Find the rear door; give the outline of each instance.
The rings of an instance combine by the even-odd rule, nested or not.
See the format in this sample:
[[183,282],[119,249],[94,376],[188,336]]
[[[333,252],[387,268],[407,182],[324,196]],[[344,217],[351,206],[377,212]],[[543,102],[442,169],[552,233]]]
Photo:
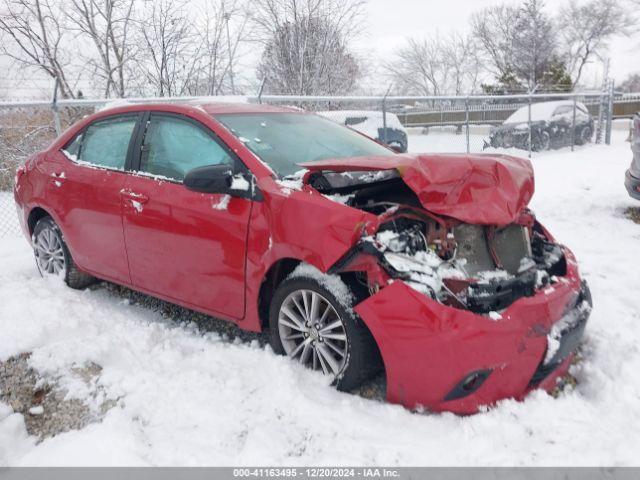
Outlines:
[[59,207],[57,211],[62,229],[75,261],[81,268],[102,278],[126,284],[130,283],[121,214],[121,191],[124,187],[126,175],[125,168],[140,114],[134,113],[104,118],[91,123],[60,151],[56,153],[49,172],[49,182],[47,195],[52,203]]
[[183,115],[159,113],[151,113],[144,123],[146,127],[140,138],[139,157],[133,169],[138,171],[127,178],[123,196],[123,215],[125,236],[132,281],[134,286],[173,301],[195,308],[239,319],[244,316],[245,272],[246,243],[251,206],[251,200],[219,194],[198,193],[187,190],[182,183],[185,174],[193,168],[217,164],[227,164],[232,171],[239,161],[210,129]]

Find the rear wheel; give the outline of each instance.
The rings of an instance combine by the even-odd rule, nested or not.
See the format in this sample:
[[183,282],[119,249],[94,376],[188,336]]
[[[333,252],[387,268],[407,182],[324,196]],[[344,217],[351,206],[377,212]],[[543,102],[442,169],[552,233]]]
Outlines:
[[62,277],[69,287],[77,289],[82,289],[87,287],[96,281],[95,278],[78,270],[64,241],[62,233],[52,218],[47,216],[42,218],[37,222],[33,233],[32,242],[36,263],[41,275],[52,275]]
[[580,130],[575,142],[578,145],[584,145],[590,142],[593,135],[593,133],[591,127],[587,126],[585,126]]
[[[381,363],[375,341],[366,327],[351,308],[338,301],[335,293],[324,286],[341,281],[336,277],[331,276],[332,283],[319,280],[321,273],[317,271],[318,275],[291,276],[278,287],[272,300],[270,311],[270,341],[274,351],[333,378],[335,386],[340,390],[352,390],[380,370]],[[348,291],[348,287],[342,282],[341,294]]]

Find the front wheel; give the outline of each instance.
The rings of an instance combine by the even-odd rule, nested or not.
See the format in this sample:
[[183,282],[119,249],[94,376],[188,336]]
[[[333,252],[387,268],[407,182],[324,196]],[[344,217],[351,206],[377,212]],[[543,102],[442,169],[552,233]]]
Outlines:
[[95,278],[79,270],[75,264],[66,245],[62,234],[59,228],[51,217],[42,217],[36,224],[32,238],[32,244],[37,266],[41,275],[52,275],[61,277],[69,287],[76,289],[83,289],[95,282]]
[[[350,305],[352,297],[349,288],[335,275],[326,275],[314,269],[313,274],[295,272],[278,287],[273,298],[270,309],[270,343],[275,352],[286,356],[299,363],[333,378],[333,384],[340,390],[353,390],[380,370],[380,362],[377,347],[373,338],[366,327],[353,311]],[[309,269],[314,267],[304,266]]]
[[543,130],[540,134],[537,142],[534,143],[533,151],[546,151],[550,149],[551,145],[551,139],[549,133]]

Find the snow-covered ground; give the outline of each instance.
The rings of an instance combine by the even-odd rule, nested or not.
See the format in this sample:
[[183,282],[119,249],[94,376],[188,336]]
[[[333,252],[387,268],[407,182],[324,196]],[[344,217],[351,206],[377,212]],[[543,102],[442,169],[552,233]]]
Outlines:
[[[613,146],[593,146],[538,154],[534,160],[537,185],[532,207],[557,238],[574,250],[593,293],[595,307],[588,327],[583,362],[572,371],[580,383],[555,399],[539,391],[522,402],[504,401],[488,412],[469,417],[417,414],[396,406],[333,391],[322,378],[255,344],[230,343],[217,335],[162,318],[158,313],[127,303],[104,288],[80,292],[67,289],[59,281],[39,278],[25,238],[0,238],[0,362],[21,352],[31,351],[30,365],[69,390],[69,395],[94,406],[100,402],[74,374],[74,368],[93,362],[103,367],[97,381],[101,393],[117,402],[101,422],[39,442],[26,434],[23,416],[0,404],[0,465],[238,465],[242,464],[527,465],[638,465],[640,444],[640,260],[640,227],[623,216],[624,209],[634,204],[623,188],[624,172],[630,160],[629,145],[619,133]],[[429,147],[429,137],[409,144]]]
[[[441,129],[433,128],[425,135],[421,134],[409,133],[408,140],[408,148],[410,152],[440,152],[459,153],[466,152],[466,136],[464,132],[456,134],[454,128]],[[484,142],[489,136],[478,133],[470,133],[469,138],[470,151],[473,153],[482,153]],[[529,153],[521,150],[515,150],[511,153],[521,156],[525,156]],[[493,150],[487,150],[488,153]]]

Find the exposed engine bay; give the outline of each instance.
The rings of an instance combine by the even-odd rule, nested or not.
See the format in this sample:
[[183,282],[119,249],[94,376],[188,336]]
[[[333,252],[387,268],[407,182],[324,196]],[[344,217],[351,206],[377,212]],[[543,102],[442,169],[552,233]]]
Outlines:
[[[525,209],[513,223],[503,226],[464,223],[456,219],[433,214],[423,207],[413,191],[407,187],[395,170],[356,172],[313,172],[308,180],[309,184],[330,199],[377,215],[381,224],[374,234],[363,236],[358,244],[333,266],[333,271],[366,271],[366,282],[371,294],[395,280],[402,280],[416,290],[446,305],[478,313],[495,315],[519,298],[534,295],[537,290],[557,281],[566,273],[566,261],[561,247],[550,240],[531,212]],[[378,269],[364,258],[374,258]]]

